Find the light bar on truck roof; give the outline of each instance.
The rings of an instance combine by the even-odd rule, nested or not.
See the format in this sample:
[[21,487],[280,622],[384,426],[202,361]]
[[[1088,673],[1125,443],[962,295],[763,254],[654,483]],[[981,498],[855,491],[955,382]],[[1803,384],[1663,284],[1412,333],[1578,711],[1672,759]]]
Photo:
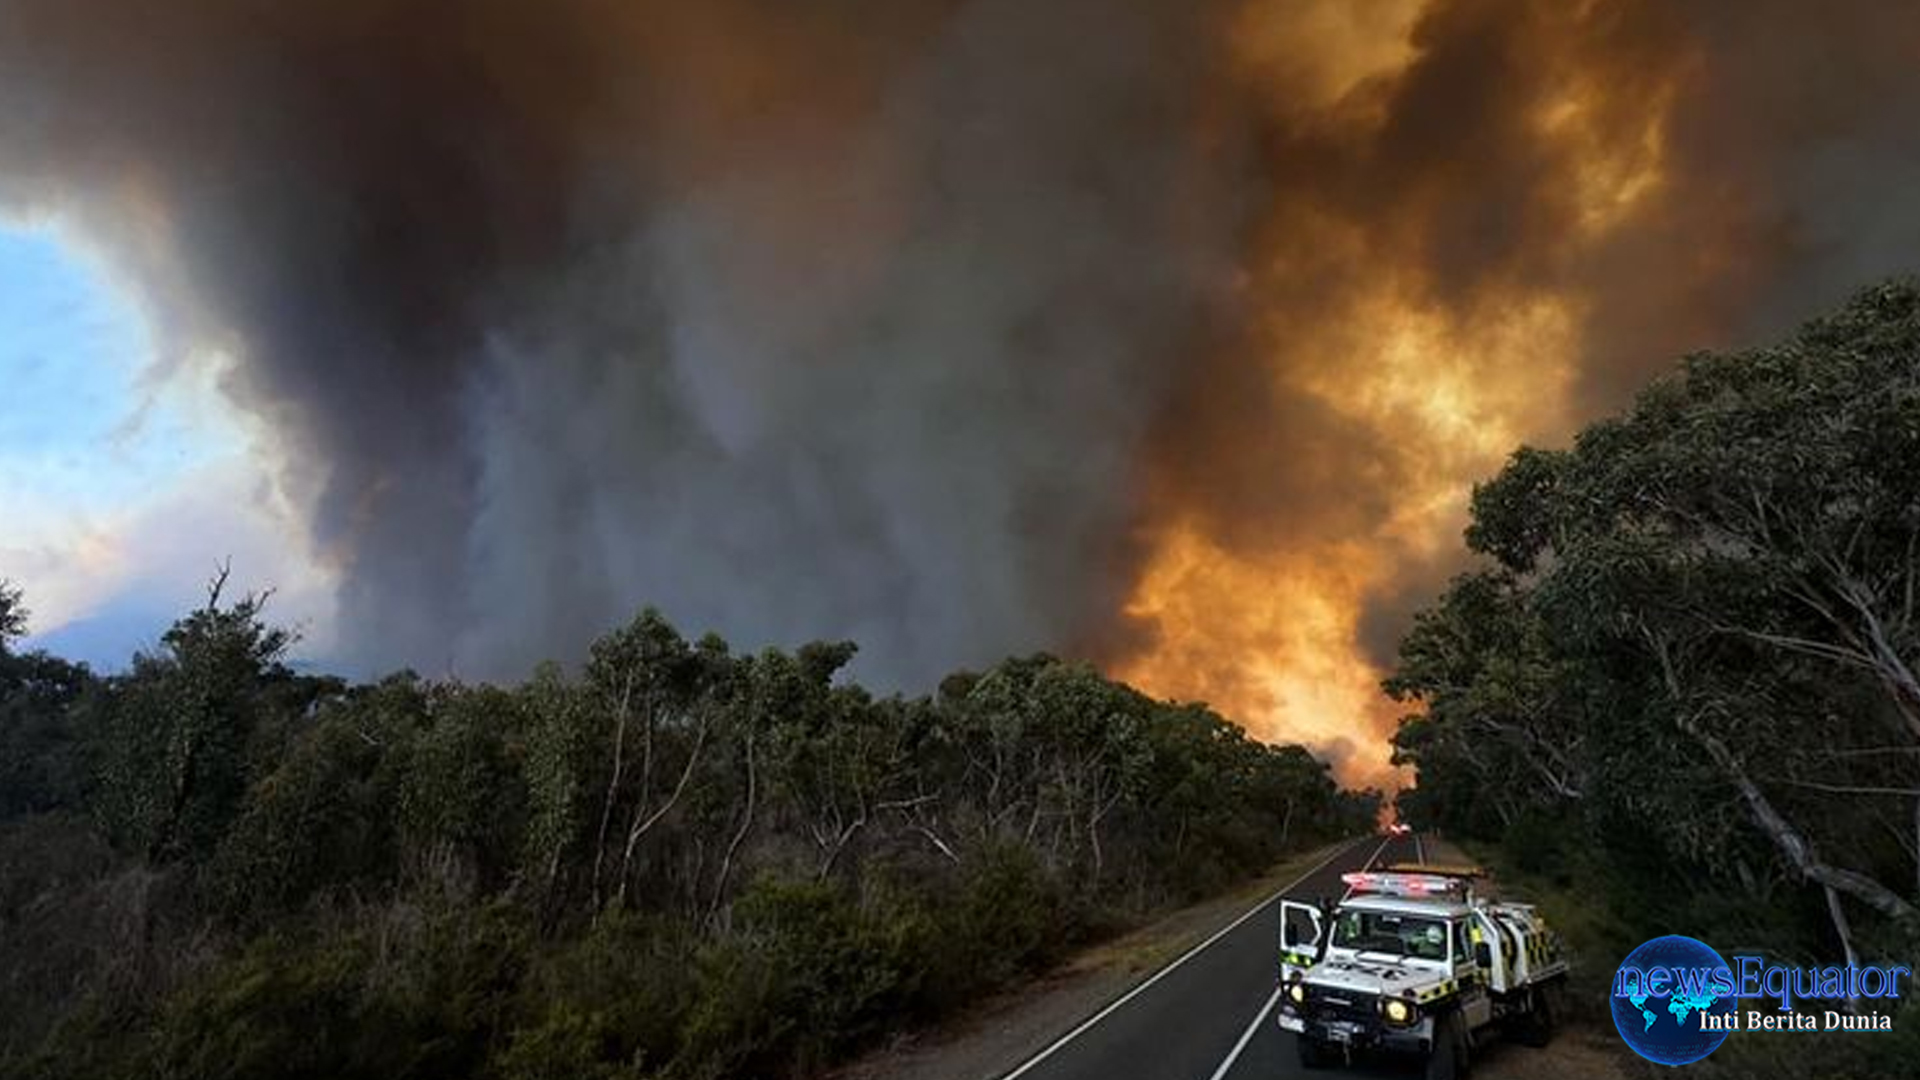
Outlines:
[[1448,896],[1464,894],[1468,884],[1466,879],[1447,875],[1390,871],[1357,871],[1342,875],[1342,881],[1357,892],[1409,897]]

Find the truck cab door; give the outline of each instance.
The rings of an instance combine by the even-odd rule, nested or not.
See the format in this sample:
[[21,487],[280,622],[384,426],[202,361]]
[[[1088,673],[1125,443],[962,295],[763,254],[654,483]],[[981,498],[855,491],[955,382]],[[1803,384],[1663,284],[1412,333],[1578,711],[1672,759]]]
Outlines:
[[1476,965],[1481,978],[1492,991],[1505,992],[1511,989],[1510,950],[1497,923],[1483,911],[1475,911],[1470,917],[1470,942],[1475,954]]
[[1490,987],[1490,974],[1479,965],[1474,943],[1480,936],[1474,916],[1467,918],[1451,926],[1453,943],[1451,964],[1453,976],[1460,987],[1460,1005],[1463,1018],[1470,1031],[1476,1029],[1492,1021],[1492,1001]]
[[1283,899],[1280,903],[1281,924],[1280,939],[1280,977],[1283,982],[1297,971],[1304,971],[1318,959],[1325,929],[1323,912],[1317,907],[1306,903]]

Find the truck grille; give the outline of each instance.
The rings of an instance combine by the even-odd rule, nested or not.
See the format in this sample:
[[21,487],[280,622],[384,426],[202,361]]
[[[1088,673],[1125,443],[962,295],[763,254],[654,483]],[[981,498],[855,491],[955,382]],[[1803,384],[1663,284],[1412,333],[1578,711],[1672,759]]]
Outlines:
[[1339,990],[1322,990],[1311,993],[1307,1003],[1311,1016],[1316,1019],[1362,1022],[1369,1022],[1377,1016],[1375,995]]

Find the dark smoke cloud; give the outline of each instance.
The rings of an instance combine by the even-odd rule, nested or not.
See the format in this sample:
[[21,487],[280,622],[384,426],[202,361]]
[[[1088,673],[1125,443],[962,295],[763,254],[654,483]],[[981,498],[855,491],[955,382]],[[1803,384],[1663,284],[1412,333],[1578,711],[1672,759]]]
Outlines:
[[[354,660],[500,674],[578,646],[643,603],[749,643],[847,635],[863,643],[868,674],[921,686],[946,669],[1033,647],[1152,649],[1155,633],[1118,617],[1158,523],[1186,521],[1239,557],[1353,542],[1386,567],[1350,646],[1377,659],[1456,557],[1410,546],[1388,526],[1450,450],[1431,433],[1358,415],[1329,393],[1377,335],[1375,296],[1439,315],[1470,346],[1531,296],[1558,300],[1571,319],[1569,357],[1434,357],[1508,390],[1517,434],[1546,439],[1612,406],[1680,352],[1764,335],[1875,275],[1913,267],[1920,237],[1919,18],[1882,4],[1439,1],[1393,5],[961,0],[312,4],[185,0],[140,21],[102,0],[0,0],[0,206],[72,217],[128,266],[176,343],[223,346],[241,358],[231,392],[279,433],[283,483],[311,511],[313,537],[344,570],[340,638]],[[1583,169],[1641,152],[1660,174],[1654,185],[1597,228]],[[1527,390],[1557,358],[1573,364],[1569,401],[1530,402]],[[1581,103],[1572,129],[1544,134],[1540,116],[1562,97]],[[1154,688],[1210,697],[1205,684]]]
[[78,214],[107,244],[134,248],[158,307],[193,313],[181,332],[229,344],[245,358],[231,390],[278,427],[290,485],[311,500],[315,538],[345,569],[339,638],[354,659],[493,673],[577,647],[645,602],[751,643],[843,634],[864,643],[870,674],[923,685],[952,665],[1070,641],[1110,615],[1124,586],[1141,442],[1209,302],[1234,263],[1231,195],[1246,188],[1196,155],[1191,127],[1213,84],[1201,46],[1208,13],[1131,3],[381,4],[278,5],[195,0],[137,28],[107,3],[9,2],[0,16],[0,167],[11,207]]
[[1749,344],[1775,336],[1870,281],[1920,266],[1920,128],[1911,121],[1920,105],[1920,14],[1906,7],[1853,0],[1819,7],[1768,0],[1759,4],[1713,3],[1675,8],[1670,69],[1679,78],[1667,143],[1669,184],[1643,217],[1576,277],[1596,298],[1583,371],[1583,397],[1599,406],[1617,404],[1684,350]]

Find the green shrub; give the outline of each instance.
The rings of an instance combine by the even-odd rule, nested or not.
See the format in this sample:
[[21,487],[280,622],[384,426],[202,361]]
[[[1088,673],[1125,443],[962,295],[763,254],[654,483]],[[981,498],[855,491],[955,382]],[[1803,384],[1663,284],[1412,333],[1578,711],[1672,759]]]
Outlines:
[[536,966],[522,987],[520,1012],[523,1018],[497,1062],[496,1069],[505,1080],[637,1077],[677,1056],[682,1044],[682,1029],[696,990],[693,968],[694,941],[688,927],[663,919],[611,911],[579,940],[560,946]]
[[995,985],[1024,972],[1035,970],[1058,958],[1070,944],[1081,936],[1087,911],[1084,904],[1047,875],[1034,852],[1027,848],[1009,844],[986,849],[964,871],[943,938],[961,953],[947,970],[953,974],[974,973],[961,984],[971,989]]
[[520,913],[505,904],[424,912],[394,906],[368,925],[296,936],[270,933],[211,969],[166,1002],[153,1034],[155,1074],[163,1078],[222,1080],[351,1078],[386,1079],[471,1076],[481,1069],[498,1032],[502,1031],[524,968],[530,936]]
[[766,877],[751,886],[734,908],[735,931],[701,952],[698,1001],[687,1030],[689,1063],[734,1065],[755,1073],[783,1067],[806,1073],[884,1029],[907,1004],[918,981],[907,939],[875,913],[862,910],[843,887],[835,883]]
[[369,957],[361,941],[295,943],[276,936],[262,939],[210,972],[167,1004],[154,1034],[154,1073],[165,1080],[246,1080],[279,1077],[286,1080],[363,1075],[352,1068],[361,1017],[360,986]]
[[231,918],[256,922],[277,916],[323,889],[377,884],[393,878],[393,814],[395,795],[389,778],[379,772],[380,748],[353,728],[348,718],[332,717],[296,739],[277,768],[254,784],[244,809],[210,861],[205,881],[212,899]]

